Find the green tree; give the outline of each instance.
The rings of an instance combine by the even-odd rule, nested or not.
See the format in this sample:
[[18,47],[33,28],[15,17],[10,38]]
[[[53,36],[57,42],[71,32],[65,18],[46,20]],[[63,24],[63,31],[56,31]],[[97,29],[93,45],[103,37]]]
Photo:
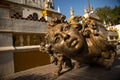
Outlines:
[[111,17],[111,22],[116,24],[120,24],[120,6],[114,6],[116,7],[112,9],[111,13],[112,13],[111,15],[112,19]]
[[101,20],[105,20],[107,23],[107,24],[111,23],[117,25],[115,24],[120,24],[120,6],[115,6],[114,8],[108,7],[110,6],[106,6],[102,8],[97,8],[95,9],[95,13],[99,16]]

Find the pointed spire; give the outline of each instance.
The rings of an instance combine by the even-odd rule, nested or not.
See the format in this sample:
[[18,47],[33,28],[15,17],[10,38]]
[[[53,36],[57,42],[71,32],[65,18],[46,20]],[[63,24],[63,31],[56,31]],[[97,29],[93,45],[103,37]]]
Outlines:
[[88,10],[89,10],[88,12],[90,12],[90,5],[90,0],[88,0],[88,8],[89,6]]
[[72,7],[70,7],[70,16],[74,16],[74,11]]
[[106,20],[103,20],[104,27],[107,28]]
[[46,1],[45,0],[44,7],[46,9],[50,8],[49,7],[49,3]]
[[93,10],[93,8],[91,4],[90,6],[90,12],[94,11]]
[[86,7],[84,7],[84,12],[85,14],[88,13],[88,9],[87,11]]
[[56,10],[60,13],[61,12],[59,7],[58,5],[58,10]]

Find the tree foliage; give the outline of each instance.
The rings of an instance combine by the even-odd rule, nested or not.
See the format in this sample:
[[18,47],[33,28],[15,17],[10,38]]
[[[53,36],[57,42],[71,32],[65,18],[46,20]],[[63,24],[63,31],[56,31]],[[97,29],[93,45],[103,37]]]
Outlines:
[[108,7],[110,6],[106,6],[102,8],[97,8],[95,9],[95,13],[99,16],[101,20],[104,20],[108,23],[106,24],[112,23],[112,25],[116,24],[114,25],[120,24],[120,6],[115,6],[114,8]]

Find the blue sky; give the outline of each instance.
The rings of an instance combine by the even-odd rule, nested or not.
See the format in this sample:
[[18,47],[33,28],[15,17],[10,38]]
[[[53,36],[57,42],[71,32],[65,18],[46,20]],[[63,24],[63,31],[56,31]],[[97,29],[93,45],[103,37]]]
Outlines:
[[[83,11],[84,7],[88,8],[88,0],[54,0],[54,4],[56,11],[59,5],[60,10],[63,15],[66,15],[67,19],[70,17],[70,12],[69,14],[70,10],[69,12],[71,6],[74,10],[74,14],[77,15],[82,16],[84,13],[84,9]],[[101,7],[108,6],[113,7],[117,5],[118,6],[119,5],[120,7],[120,0],[90,0],[90,4],[92,5],[94,10],[99,7]]]

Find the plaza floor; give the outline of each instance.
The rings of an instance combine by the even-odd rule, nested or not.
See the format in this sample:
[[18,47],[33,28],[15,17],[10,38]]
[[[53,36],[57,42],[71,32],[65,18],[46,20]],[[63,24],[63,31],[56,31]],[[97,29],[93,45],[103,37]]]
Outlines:
[[55,77],[53,73],[56,68],[56,66],[52,64],[47,65],[43,66],[37,67],[30,69],[19,72],[9,75],[5,76],[3,79],[4,80],[120,80],[120,55],[118,54],[113,66],[110,70],[104,69],[106,68],[96,66],[92,67],[90,67],[87,65],[85,65],[77,69],[73,69],[69,71],[63,72],[60,76],[56,77]]

